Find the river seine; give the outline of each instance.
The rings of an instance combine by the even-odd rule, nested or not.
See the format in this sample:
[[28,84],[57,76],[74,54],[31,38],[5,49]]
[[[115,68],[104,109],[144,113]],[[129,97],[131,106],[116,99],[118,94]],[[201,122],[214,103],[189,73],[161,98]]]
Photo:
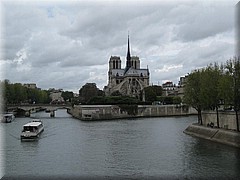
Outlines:
[[[46,179],[54,178],[59,179],[98,178],[127,179],[188,179],[199,178],[208,179],[212,178],[217,179],[240,178],[240,149],[192,137],[183,133],[183,130],[190,124],[197,121],[197,117],[193,116],[185,117],[149,118],[88,122],[78,120],[73,118],[63,110],[57,110],[55,118],[50,118],[49,113],[41,112],[32,115],[32,118],[17,118],[10,124],[0,123],[0,130],[5,132],[5,142],[1,148],[1,153],[4,152],[4,161],[1,165],[4,170],[4,178],[15,179],[41,178]],[[23,125],[34,118],[41,118],[44,124],[45,128],[38,141],[26,142],[21,142],[20,135]]]

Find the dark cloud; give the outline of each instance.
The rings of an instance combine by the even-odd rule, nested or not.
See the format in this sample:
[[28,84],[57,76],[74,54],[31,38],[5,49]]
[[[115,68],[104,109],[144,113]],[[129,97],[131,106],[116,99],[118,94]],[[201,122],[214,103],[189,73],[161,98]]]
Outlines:
[[196,68],[205,66],[212,62],[224,62],[234,55],[234,7],[237,1],[231,1],[174,1],[166,2],[162,1],[138,2],[134,1],[126,2],[83,1],[65,2],[60,1],[50,2],[25,2],[5,1],[2,5],[2,31],[3,36],[2,55],[0,63],[7,70],[2,78],[6,78],[13,82],[35,82],[39,87],[47,89],[53,87],[76,91],[87,82],[95,82],[101,88],[107,84],[108,61],[111,55],[121,56],[123,67],[125,63],[128,30],[130,34],[131,54],[140,56],[142,68],[149,67],[151,74],[151,82],[156,83],[166,80],[171,80],[176,82],[179,77],[186,74]]

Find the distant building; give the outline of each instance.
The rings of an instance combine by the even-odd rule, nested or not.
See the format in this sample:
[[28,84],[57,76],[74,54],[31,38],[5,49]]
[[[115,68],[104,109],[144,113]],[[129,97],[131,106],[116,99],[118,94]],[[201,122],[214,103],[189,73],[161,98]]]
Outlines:
[[76,98],[79,97],[79,93],[74,93],[73,96],[74,97]]
[[37,87],[35,83],[26,83],[28,84],[24,84],[23,86],[31,89],[37,89]]
[[59,104],[64,103],[64,100],[62,96],[62,92],[63,90],[62,89],[58,89],[50,88],[49,91],[50,91],[50,95],[49,95],[51,99],[51,103],[54,104]]
[[177,95],[177,91],[178,89],[174,83],[170,81],[167,82],[163,84],[162,83],[163,92],[163,96],[176,96]]
[[173,83],[174,82],[169,81],[163,84],[162,83],[163,92],[163,96],[178,96],[182,98],[183,98],[184,94],[184,87],[187,81],[188,75],[180,77],[180,79],[177,86]]
[[180,77],[180,79],[178,83],[178,87],[183,87],[186,83],[188,75],[185,76],[183,77],[184,76]]
[[50,89],[47,90],[51,93],[56,93],[63,92],[63,89],[62,89],[48,88]]
[[126,65],[124,69],[122,69],[121,65],[121,61],[120,57],[116,56],[111,56],[109,62],[108,81],[108,85],[104,87],[105,96],[106,95],[108,96],[114,93],[119,93],[123,95],[127,95],[133,97],[144,100],[145,99],[143,89],[148,86],[149,86],[149,79],[150,75],[149,70],[148,68],[144,69],[140,69],[140,61],[139,57],[135,56],[131,56],[130,53],[129,36],[128,39],[128,47],[126,61]]
[[178,94],[177,95],[182,98],[183,98],[184,94],[184,87],[187,81],[188,75],[187,75],[183,77],[180,77],[180,81],[178,83]]

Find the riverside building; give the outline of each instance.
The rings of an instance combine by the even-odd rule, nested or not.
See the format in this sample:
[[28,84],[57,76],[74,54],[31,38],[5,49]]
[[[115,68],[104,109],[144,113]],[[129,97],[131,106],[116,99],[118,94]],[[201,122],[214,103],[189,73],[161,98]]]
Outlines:
[[131,97],[135,97],[144,101],[145,101],[145,94],[143,90],[145,87],[149,86],[149,79],[150,75],[149,70],[148,68],[144,69],[140,68],[140,61],[139,57],[135,56],[131,56],[130,52],[129,35],[128,37],[128,46],[127,51],[126,64],[125,68],[122,69],[121,64],[121,60],[119,56],[111,56],[109,62],[108,81],[108,85],[104,87],[104,89],[105,95],[109,96],[115,93],[125,95],[127,95]]

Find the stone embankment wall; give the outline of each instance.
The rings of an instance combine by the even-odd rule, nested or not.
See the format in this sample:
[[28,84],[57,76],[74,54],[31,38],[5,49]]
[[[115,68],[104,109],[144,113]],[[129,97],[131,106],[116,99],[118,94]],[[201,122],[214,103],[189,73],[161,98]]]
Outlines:
[[[222,128],[226,129],[235,130],[237,129],[236,122],[236,116],[235,112],[231,111],[219,111],[219,127]],[[204,111],[206,112],[202,112],[202,117],[203,125],[207,126],[208,123],[214,123],[214,126],[217,126],[217,116],[216,112],[212,111]],[[240,115],[239,118],[240,120]]]
[[185,106],[167,105],[139,105],[138,108],[138,112],[137,116],[140,117],[148,117],[171,116],[179,116],[186,115],[197,114],[196,110],[191,108],[186,108]]
[[183,132],[189,135],[202,138],[213,141],[229,145],[234,146],[240,148],[240,133],[236,131],[227,130],[223,129],[214,128],[203,126],[197,124],[193,124],[189,126]]
[[178,116],[196,114],[196,112],[194,109],[181,106],[178,107],[174,105],[139,105],[137,108],[137,113],[134,115],[129,114],[124,110],[122,110],[119,106],[113,105],[77,105],[72,108],[69,112],[74,117],[83,120],[97,120],[126,118],[131,117],[131,118],[136,117],[150,117],[171,116]]
[[89,120],[114,119],[130,117],[131,116],[126,113],[128,112],[121,111],[121,110],[118,106],[112,105],[76,105],[68,112],[74,117],[83,120]]

